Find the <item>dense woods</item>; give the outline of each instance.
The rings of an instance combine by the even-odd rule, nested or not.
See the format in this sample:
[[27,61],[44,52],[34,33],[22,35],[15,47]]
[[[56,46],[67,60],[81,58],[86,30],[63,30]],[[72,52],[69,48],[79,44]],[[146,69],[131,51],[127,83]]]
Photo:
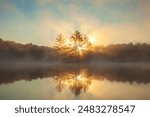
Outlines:
[[150,62],[150,44],[144,43],[140,43],[132,44],[134,43],[130,43],[128,44],[112,44],[105,47],[101,47],[95,48],[95,51],[93,51],[93,60],[96,61],[102,61],[119,62]]
[[35,45],[31,43],[27,44],[21,44],[11,41],[5,41],[1,39],[0,40],[0,61],[3,62],[23,61],[34,61],[57,62],[81,62],[150,62],[150,44],[144,43],[140,44],[142,43],[132,44],[133,43],[125,44],[117,44],[113,45],[113,44],[106,46],[93,47],[92,51],[81,60],[80,61],[76,60],[75,60],[71,57],[65,57],[68,55],[62,54],[63,55],[58,54],[57,49],[51,47],[41,46]]
[[42,46],[38,46],[31,43],[29,43],[25,45],[17,43],[10,41],[3,41],[1,38],[0,41],[0,61],[10,61],[8,62],[15,61],[57,61],[57,58],[55,49],[53,49],[49,47]]

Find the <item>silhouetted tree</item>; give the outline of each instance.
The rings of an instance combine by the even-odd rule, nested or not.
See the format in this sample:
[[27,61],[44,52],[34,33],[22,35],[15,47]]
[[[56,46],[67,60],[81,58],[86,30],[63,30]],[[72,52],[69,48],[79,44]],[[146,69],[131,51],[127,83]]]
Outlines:
[[59,55],[64,55],[62,56],[66,55],[64,59],[64,61],[68,62],[70,61],[74,62],[72,61],[81,61],[82,58],[86,56],[86,55],[89,51],[91,47],[91,44],[88,37],[85,35],[83,36],[79,31],[75,31],[71,36],[71,37],[67,39],[63,38],[63,36],[62,35],[58,35],[57,39],[56,37],[56,42],[54,46],[58,51]]
[[66,45],[66,40],[63,36],[62,34],[59,34],[56,39],[56,41],[54,45],[55,48],[58,49],[62,49],[66,46],[65,43]]
[[79,31],[75,31],[75,34],[74,32],[70,38],[71,39],[72,39],[75,44],[76,44],[83,41],[83,37],[81,33]]
[[[124,44],[112,44],[104,47],[92,47],[91,51],[87,48],[91,48],[92,45],[90,43],[87,36],[85,35],[83,36],[79,33],[75,33],[74,38],[80,37],[79,41],[81,38],[81,36],[83,41],[81,41],[80,40],[79,46],[75,47],[74,46],[74,42],[75,41],[71,42],[61,36],[58,36],[57,40],[58,40],[55,48],[48,47],[44,46],[39,46],[31,43],[27,44],[22,44],[16,43],[12,41],[5,41],[1,39],[0,40],[0,62],[4,64],[4,61],[8,62],[21,61],[26,61],[30,62],[37,61],[45,61],[52,62],[50,61],[63,62],[85,62],[89,61],[94,62],[150,62],[150,44],[144,43],[132,44],[134,43]],[[59,52],[63,52],[61,54],[57,54],[59,50]],[[79,52],[83,52],[80,56]],[[58,47],[59,49],[55,49]]]

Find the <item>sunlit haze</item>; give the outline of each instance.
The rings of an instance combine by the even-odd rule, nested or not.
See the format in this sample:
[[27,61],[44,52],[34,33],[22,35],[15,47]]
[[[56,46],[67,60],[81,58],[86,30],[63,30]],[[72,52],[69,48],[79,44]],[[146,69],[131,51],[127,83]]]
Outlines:
[[67,36],[71,35],[75,30],[78,30],[90,37],[90,40],[93,45],[104,45],[122,43],[130,43],[128,42],[137,43],[137,42],[144,43],[150,43],[150,0],[60,0],[62,1],[56,0],[0,0],[0,37],[4,40],[16,41],[16,42],[25,44],[26,43],[32,43],[40,45],[52,46],[58,33],[61,33]]

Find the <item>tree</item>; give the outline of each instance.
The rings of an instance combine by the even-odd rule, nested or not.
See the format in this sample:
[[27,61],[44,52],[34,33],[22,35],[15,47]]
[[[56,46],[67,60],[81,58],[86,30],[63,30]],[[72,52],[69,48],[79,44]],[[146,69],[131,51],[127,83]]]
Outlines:
[[88,37],[85,35],[84,36],[83,45],[86,45],[87,48],[91,48],[92,46],[91,42],[90,42]]
[[91,49],[91,44],[88,37],[85,35],[83,36],[79,31],[75,31],[74,35],[73,33],[72,36],[70,38],[73,44],[72,43],[73,47],[74,53],[81,56],[82,55],[86,52],[89,51],[90,47]]
[[54,45],[55,48],[58,49],[63,49],[66,45],[65,46],[66,40],[63,36],[62,34],[59,34],[56,39],[56,41]]
[[65,38],[60,34],[57,36],[55,45],[54,46],[57,50],[60,55],[64,55],[62,56],[66,59],[63,61],[76,61],[76,62],[81,60],[88,54],[91,49],[91,47],[92,47],[88,37],[85,35],[83,36],[79,31],[75,31],[70,37],[70,38],[67,39]]
[[79,31],[75,31],[74,35],[73,33],[71,37],[71,38],[74,42],[76,44],[83,41],[83,37],[81,33]]

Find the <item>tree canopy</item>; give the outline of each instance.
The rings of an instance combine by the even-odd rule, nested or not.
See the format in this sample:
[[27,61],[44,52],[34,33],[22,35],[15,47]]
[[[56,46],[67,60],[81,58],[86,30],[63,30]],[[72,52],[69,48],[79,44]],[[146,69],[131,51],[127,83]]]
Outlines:
[[63,34],[60,34],[57,36],[56,41],[54,45],[54,46],[58,51],[59,53],[68,55],[82,57],[87,53],[89,52],[92,46],[91,42],[90,42],[88,37],[87,36],[82,34],[78,31],[76,31],[69,37],[71,38],[65,38],[61,35]]

